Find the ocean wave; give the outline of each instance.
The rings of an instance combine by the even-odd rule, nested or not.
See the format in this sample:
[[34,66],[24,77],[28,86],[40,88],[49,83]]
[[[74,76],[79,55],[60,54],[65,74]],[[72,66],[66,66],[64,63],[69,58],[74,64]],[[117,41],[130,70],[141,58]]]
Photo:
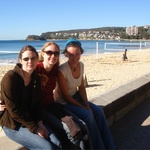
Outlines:
[[0,60],[0,65],[13,65],[17,63],[17,60],[14,59],[10,60],[6,59],[8,60],[5,59],[6,60],[1,59],[3,60]]
[[0,51],[0,53],[6,53],[9,54],[7,53],[13,54],[14,52],[15,54],[20,52],[19,51]]

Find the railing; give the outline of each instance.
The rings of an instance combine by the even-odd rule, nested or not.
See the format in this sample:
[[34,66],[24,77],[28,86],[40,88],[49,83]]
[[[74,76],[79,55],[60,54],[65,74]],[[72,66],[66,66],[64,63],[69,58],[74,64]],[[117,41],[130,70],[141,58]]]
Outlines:
[[127,49],[132,50],[139,49],[139,50],[150,47],[150,42],[140,42],[142,41],[138,42],[132,43],[134,42],[126,43],[106,43],[104,44],[104,48],[105,50],[120,51]]
[[[124,51],[125,49],[130,50],[140,50],[148,48],[150,48],[150,42],[145,42],[141,41],[139,42],[115,42],[111,43],[113,42],[109,43],[109,42],[104,43],[104,48],[102,48],[103,50],[108,51],[116,52],[120,51]],[[99,42],[96,42],[96,57],[97,59],[99,54],[101,50],[100,48],[99,50]]]

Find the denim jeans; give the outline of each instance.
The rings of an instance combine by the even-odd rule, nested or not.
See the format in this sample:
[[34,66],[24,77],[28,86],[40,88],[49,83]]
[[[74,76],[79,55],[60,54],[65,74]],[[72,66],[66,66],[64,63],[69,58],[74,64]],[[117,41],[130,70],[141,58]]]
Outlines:
[[38,150],[36,149],[45,150],[47,149],[52,150],[57,149],[61,149],[61,143],[59,141],[50,129],[51,128],[47,128],[50,134],[49,135],[49,139],[47,139],[47,140],[41,137],[37,134],[30,132],[27,128],[23,127],[17,127],[17,128],[13,130],[4,126],[3,127],[4,133],[12,140],[18,143],[31,150]]
[[109,127],[108,126],[107,121],[104,114],[103,109],[96,105],[90,102],[89,103],[90,107],[92,111],[92,112],[86,109],[70,104],[69,103],[65,104],[65,106],[66,108],[77,116],[85,122],[88,127],[90,136],[91,138],[93,149],[113,149],[115,148],[112,137],[110,133]]

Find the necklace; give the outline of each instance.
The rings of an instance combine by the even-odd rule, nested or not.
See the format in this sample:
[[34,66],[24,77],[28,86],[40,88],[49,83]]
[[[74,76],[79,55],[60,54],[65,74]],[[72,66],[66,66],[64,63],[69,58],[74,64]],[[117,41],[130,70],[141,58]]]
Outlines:
[[73,67],[73,70],[75,73],[78,67],[78,63],[77,65],[74,69]]
[[76,72],[76,68],[74,68],[73,71]]

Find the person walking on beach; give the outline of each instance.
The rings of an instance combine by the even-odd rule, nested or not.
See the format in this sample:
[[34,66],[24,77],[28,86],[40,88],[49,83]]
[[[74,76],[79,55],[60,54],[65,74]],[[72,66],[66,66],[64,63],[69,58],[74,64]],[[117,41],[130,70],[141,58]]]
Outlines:
[[124,61],[128,60],[127,53],[127,49],[125,49],[122,59]]
[[56,149],[61,149],[61,144],[52,131],[47,125],[43,123],[42,116],[41,98],[40,91],[41,93],[40,79],[35,70],[37,65],[38,59],[38,54],[35,48],[29,45],[23,47],[19,53],[19,63],[17,63],[13,70],[8,71],[4,76],[1,82],[1,100],[3,105],[4,103],[6,107],[0,119],[0,124],[3,129],[5,134],[12,140],[20,144],[29,149],[39,149],[43,150],[47,149],[51,150]]
[[65,47],[64,54],[68,59],[68,61],[60,65],[58,75],[58,84],[55,90],[54,95],[55,100],[60,103],[64,104],[67,109],[68,109],[81,119],[87,124],[92,143],[93,149],[113,149],[115,148],[112,137],[110,133],[104,113],[101,107],[96,106],[96,105],[91,102],[88,101],[83,79],[84,65],[80,60],[81,55],[83,52],[83,50],[80,42],[73,38],[69,40],[68,40]]

